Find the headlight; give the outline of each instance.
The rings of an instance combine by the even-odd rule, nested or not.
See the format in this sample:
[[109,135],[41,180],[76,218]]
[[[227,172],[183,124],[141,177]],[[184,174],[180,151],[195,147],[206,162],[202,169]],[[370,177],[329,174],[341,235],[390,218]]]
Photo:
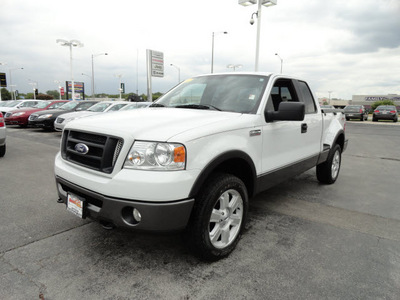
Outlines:
[[12,116],[15,117],[20,116],[25,114],[25,112],[16,112],[18,113],[13,113]]
[[124,166],[126,168],[146,170],[181,170],[185,169],[186,161],[186,148],[181,144],[174,143],[152,142],[136,141],[131,148],[125,161]]
[[44,114],[46,115],[41,115],[37,118],[42,119],[49,118],[53,115],[51,114]]

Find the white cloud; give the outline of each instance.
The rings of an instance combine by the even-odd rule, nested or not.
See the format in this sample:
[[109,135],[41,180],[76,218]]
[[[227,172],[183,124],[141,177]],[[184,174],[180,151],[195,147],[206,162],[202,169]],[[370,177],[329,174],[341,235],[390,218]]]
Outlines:
[[[248,24],[252,13],[256,11],[256,6],[246,7],[239,6],[237,0],[185,0],[121,1],[81,1],[39,0],[33,1],[5,0],[0,11],[1,43],[0,62],[8,62],[7,67],[1,66],[0,71],[22,66],[25,70],[13,71],[13,82],[21,92],[28,92],[31,88],[27,79],[38,81],[41,93],[57,87],[53,80],[69,80],[69,48],[58,46],[55,41],[59,38],[81,40],[86,46],[73,50],[75,81],[85,81],[87,94],[91,94],[90,79],[81,73],[91,75],[91,55],[106,52],[110,55],[95,58],[96,92],[117,93],[119,80],[113,75],[122,74],[128,92],[146,93],[146,48],[164,52],[165,66],[165,78],[153,78],[153,92],[159,91],[164,92],[177,83],[177,70],[169,64],[179,65],[182,79],[210,71],[212,32],[228,31],[227,35],[216,33],[214,49],[214,72],[228,71],[226,64],[243,64],[242,71],[254,71],[256,25]],[[328,96],[327,90],[333,91],[332,96],[350,99],[352,94],[369,93],[400,93],[400,83],[398,79],[400,50],[399,20],[400,6],[396,0],[342,0],[334,1],[306,0],[279,0],[277,7],[263,8],[260,51],[260,71],[280,72],[280,61],[275,53],[283,57],[283,72],[307,78],[319,96]]]

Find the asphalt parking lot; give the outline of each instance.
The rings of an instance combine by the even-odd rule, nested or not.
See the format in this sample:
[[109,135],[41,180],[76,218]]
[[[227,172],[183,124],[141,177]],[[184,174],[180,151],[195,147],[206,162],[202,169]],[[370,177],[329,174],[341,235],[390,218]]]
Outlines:
[[400,150],[400,123],[351,121],[345,126],[350,145],[344,154],[340,176],[334,185],[319,185],[313,169],[257,196],[250,203],[249,221],[245,233],[234,252],[227,258],[214,263],[201,262],[188,253],[179,235],[149,235],[119,230],[106,231],[99,224],[77,218],[56,202],[57,198],[53,175],[53,159],[58,150],[61,133],[45,132],[41,129],[8,127],[6,156],[0,159],[0,299],[50,299],[399,299],[400,291]]

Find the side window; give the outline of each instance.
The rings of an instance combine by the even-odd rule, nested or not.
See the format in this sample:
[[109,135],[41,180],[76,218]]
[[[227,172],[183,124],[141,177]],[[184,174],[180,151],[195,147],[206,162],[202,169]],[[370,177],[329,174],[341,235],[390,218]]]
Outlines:
[[298,81],[298,85],[301,93],[304,100],[305,106],[305,113],[315,113],[316,111],[315,102],[311,92],[306,82],[302,81]]
[[266,109],[270,111],[273,110],[277,111],[281,102],[291,101],[292,102],[297,102],[299,101],[296,93],[294,88],[292,80],[288,79],[278,79],[274,84],[273,88],[272,89],[271,94],[268,100]]

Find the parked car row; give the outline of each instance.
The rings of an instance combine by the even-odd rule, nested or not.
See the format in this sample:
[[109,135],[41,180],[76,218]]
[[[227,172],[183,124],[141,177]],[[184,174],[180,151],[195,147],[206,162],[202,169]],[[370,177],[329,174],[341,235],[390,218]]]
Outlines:
[[[376,108],[373,112],[372,121],[375,122],[381,120],[391,120],[394,122],[398,122],[398,112],[395,105],[381,105]],[[349,105],[344,108],[345,117],[347,121],[353,119],[357,119],[361,121],[368,120],[368,112],[363,105]]]
[[23,100],[21,101],[4,101],[0,103],[0,111],[4,111],[4,125],[18,125],[22,127],[32,126],[42,128],[48,130],[56,130],[61,131],[67,123],[75,119],[85,117],[96,114],[121,110],[122,108],[131,109],[140,108],[149,106],[152,102],[138,102],[116,101],[100,101],[90,100],[80,101],[58,100],[51,101],[35,100]]

